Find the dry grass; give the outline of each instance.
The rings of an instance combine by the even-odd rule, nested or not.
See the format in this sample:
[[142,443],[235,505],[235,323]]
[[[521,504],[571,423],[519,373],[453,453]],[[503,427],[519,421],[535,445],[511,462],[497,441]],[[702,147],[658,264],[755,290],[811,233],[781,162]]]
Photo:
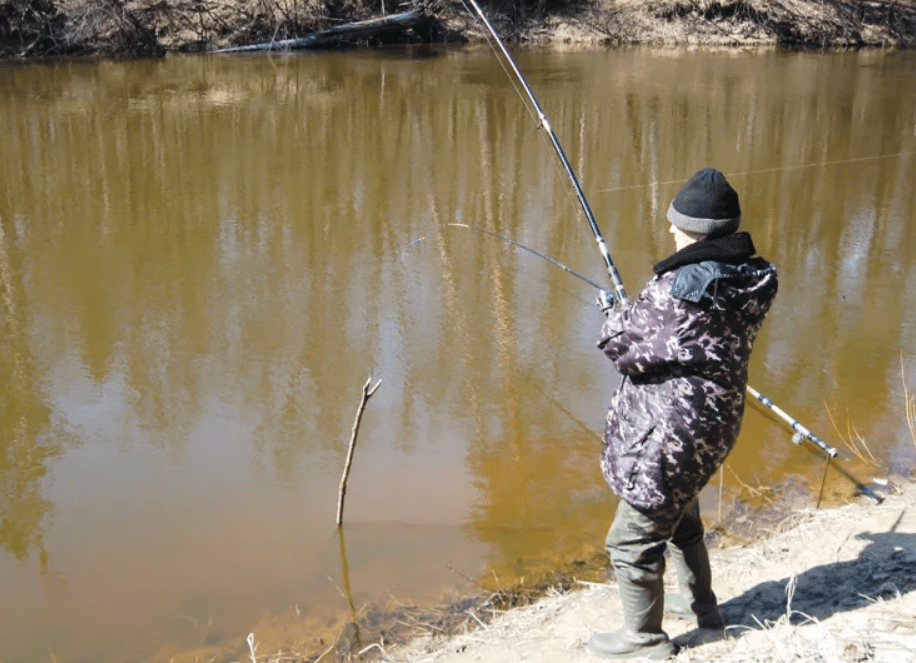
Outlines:
[[[143,55],[209,50],[220,47],[298,37],[336,25],[410,9],[422,9],[431,19],[422,32],[397,35],[393,39],[428,40],[483,39],[461,2],[426,0],[401,4],[396,0],[133,0],[0,0],[0,55],[16,56],[93,53]],[[574,0],[490,0],[485,8],[506,38],[530,41],[560,41],[627,44],[776,45],[807,48],[881,46],[916,47],[916,0]]]
[[[852,663],[856,662],[903,663],[916,660],[916,484],[901,482],[880,506],[865,500],[833,509],[775,509],[783,515],[767,524],[759,511],[751,515],[753,539],[720,538],[724,545],[711,551],[716,590],[731,625],[725,633],[700,631],[682,620],[666,620],[666,629],[682,650],[674,663]],[[543,569],[543,575],[507,583],[467,577],[451,568],[468,583],[469,591],[430,608],[404,604],[391,597],[383,604],[354,606],[346,591],[340,590],[352,610],[331,621],[307,619],[296,610],[266,617],[253,626],[248,640],[243,635],[211,648],[151,659],[188,663],[199,661],[250,663],[329,663],[384,661],[391,663],[463,663],[467,661],[546,663],[595,663],[583,646],[589,633],[619,624],[619,597],[604,553],[595,547],[592,554],[561,569]]]
[[832,424],[837,435],[846,447],[859,461],[868,466],[877,468],[878,462],[870,450],[865,439],[858,431],[847,415],[847,420],[845,432],[839,427],[828,405],[825,402],[825,408]]
[[905,410],[905,415],[912,441],[916,446],[916,395],[911,394],[908,389],[906,381],[905,367],[903,361],[903,355],[901,352],[901,377],[903,385]]
[[596,29],[602,30],[612,40],[625,43],[706,44],[732,45],[771,44],[810,48],[902,45],[915,46],[916,5],[912,2],[841,0],[658,0],[651,2],[639,0],[604,0],[596,13]]
[[[852,663],[856,662],[903,663],[916,659],[916,583],[912,579],[916,564],[916,486],[905,484],[901,493],[889,496],[885,504],[859,503],[829,510],[807,509],[795,512],[756,543],[711,552],[714,574],[723,609],[733,625],[724,632],[701,631],[680,620],[666,620],[666,629],[681,648],[674,663]],[[611,628],[620,618],[615,585],[587,583],[580,591],[549,595],[534,605],[506,612],[484,626],[447,638],[432,637],[405,648],[388,649],[386,659],[394,663],[453,663],[480,660],[496,663],[506,661],[586,663],[595,660],[585,651],[584,642],[591,630]]]
[[344,0],[340,2],[313,0],[10,0],[0,3],[0,54],[20,56],[47,54],[127,54],[135,56],[159,55],[172,51],[182,52],[208,50],[221,46],[284,39],[311,33],[345,21],[353,21],[388,12],[385,0]]
[[[916,639],[912,631],[912,621],[916,616],[913,602],[898,594],[891,602],[881,598],[871,599],[871,605],[855,618],[832,624],[791,610],[774,622],[759,623],[756,628],[744,628],[740,638],[730,642],[732,649],[718,652],[708,658],[692,657],[684,660],[714,660],[718,663],[785,663],[794,662],[829,663],[879,661],[890,663],[916,661]],[[787,592],[791,592],[791,586],[787,586]]]

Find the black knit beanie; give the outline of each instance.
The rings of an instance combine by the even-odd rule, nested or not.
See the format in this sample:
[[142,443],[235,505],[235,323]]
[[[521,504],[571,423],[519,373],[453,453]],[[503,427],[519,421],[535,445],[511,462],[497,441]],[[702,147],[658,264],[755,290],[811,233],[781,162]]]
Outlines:
[[667,219],[674,225],[683,230],[714,237],[719,237],[735,232],[740,225],[741,213],[738,196],[721,172],[712,168],[704,168],[692,176],[673,199],[667,213]]

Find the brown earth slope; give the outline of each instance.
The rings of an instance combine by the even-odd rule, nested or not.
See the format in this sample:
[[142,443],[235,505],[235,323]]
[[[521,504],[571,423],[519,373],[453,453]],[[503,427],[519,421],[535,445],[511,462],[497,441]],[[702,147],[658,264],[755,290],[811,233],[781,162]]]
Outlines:
[[[484,34],[462,3],[434,0],[400,5],[382,0],[370,4],[362,0],[57,0],[0,0],[0,57],[30,57],[64,55],[94,55],[160,56],[168,53],[209,51],[222,47],[299,37],[350,22],[411,10],[419,11],[425,19],[409,27],[333,40],[323,46],[362,46],[391,43],[478,41]],[[483,4],[485,11],[506,39],[539,43],[557,41],[604,45],[631,44],[680,45],[777,45],[806,48],[849,47],[911,47],[916,45],[916,0],[599,0],[515,2],[500,0]]]
[[[916,659],[916,484],[903,484],[881,504],[857,503],[831,510],[799,510],[774,531],[753,543],[711,552],[715,588],[730,626],[724,631],[701,631],[688,621],[666,617],[665,628],[681,649],[674,660],[678,663],[759,663],[801,661],[824,663],[856,662],[907,663]],[[453,638],[429,636],[402,650],[386,652],[382,659],[394,663],[463,663],[471,661],[545,663],[593,663],[599,660],[586,652],[585,643],[592,630],[613,630],[621,624],[619,598],[615,584],[586,583],[579,592],[556,593],[531,606],[503,612],[490,621]]]

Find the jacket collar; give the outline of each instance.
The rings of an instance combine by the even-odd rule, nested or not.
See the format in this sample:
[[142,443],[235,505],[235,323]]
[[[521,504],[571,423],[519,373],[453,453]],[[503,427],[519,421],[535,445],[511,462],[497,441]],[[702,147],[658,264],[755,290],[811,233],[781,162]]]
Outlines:
[[727,234],[722,237],[700,241],[690,245],[654,265],[653,269],[656,275],[661,275],[667,272],[689,264],[694,264],[710,260],[735,265],[744,263],[756,253],[750,234],[746,232]]

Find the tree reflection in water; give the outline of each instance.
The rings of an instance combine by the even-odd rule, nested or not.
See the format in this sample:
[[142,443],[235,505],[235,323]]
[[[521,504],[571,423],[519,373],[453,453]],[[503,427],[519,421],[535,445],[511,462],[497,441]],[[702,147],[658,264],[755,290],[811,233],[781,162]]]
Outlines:
[[42,574],[48,573],[49,560],[43,537],[42,523],[54,505],[42,496],[41,478],[47,473],[47,462],[60,454],[60,446],[49,433],[50,410],[39,398],[41,391],[37,384],[34,364],[22,325],[19,309],[26,304],[21,278],[21,258],[9,240],[8,216],[0,211],[0,386],[0,516],[0,545],[20,563],[35,555],[39,562]]

